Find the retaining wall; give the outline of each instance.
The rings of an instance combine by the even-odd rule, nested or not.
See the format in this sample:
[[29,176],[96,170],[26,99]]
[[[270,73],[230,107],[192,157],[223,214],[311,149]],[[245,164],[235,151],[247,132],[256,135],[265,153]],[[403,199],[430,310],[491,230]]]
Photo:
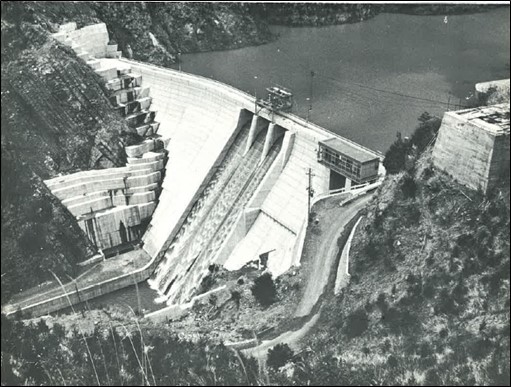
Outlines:
[[485,192],[499,181],[509,171],[510,153],[510,138],[509,133],[494,133],[481,127],[478,123],[465,120],[456,115],[456,112],[445,112],[437,139],[433,148],[432,157],[434,165],[449,174],[459,182],[475,190],[481,189]]

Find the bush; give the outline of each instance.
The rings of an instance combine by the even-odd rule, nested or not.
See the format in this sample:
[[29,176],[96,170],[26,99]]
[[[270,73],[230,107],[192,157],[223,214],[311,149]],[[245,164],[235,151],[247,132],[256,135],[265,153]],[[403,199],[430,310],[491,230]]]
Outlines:
[[387,365],[392,368],[396,368],[398,365],[398,361],[396,357],[392,355],[390,355],[387,359]]
[[343,328],[344,332],[349,338],[353,338],[362,335],[368,327],[368,316],[364,309],[359,309],[354,312],[348,316]]
[[387,325],[391,332],[397,334],[401,334],[408,331],[413,329],[417,326],[419,321],[417,315],[409,310],[408,308],[403,310],[392,307],[388,309],[382,317],[382,321]]
[[274,347],[269,349],[268,352],[267,365],[273,369],[277,369],[283,366],[289,362],[293,358],[294,354],[292,350],[288,345],[284,343],[285,344],[278,344]]
[[436,135],[441,125],[441,119],[437,117],[433,117],[426,112],[419,117],[420,124],[415,130],[411,138],[411,142],[418,150],[419,154],[423,152],[430,143],[433,144]]
[[253,285],[251,289],[253,295],[259,303],[263,306],[268,306],[275,302],[277,293],[275,284],[272,278],[270,273],[264,273],[255,280]]
[[402,184],[401,185],[401,190],[405,198],[415,198],[417,190],[417,185],[413,177],[409,175],[407,175],[403,180]]
[[393,143],[385,154],[383,164],[386,169],[387,173],[392,174],[396,174],[403,170],[405,167],[407,155],[410,149],[410,145],[402,140],[400,132],[398,132],[396,141]]
[[39,224],[29,224],[29,226],[22,232],[18,242],[20,249],[27,254],[31,254],[39,252],[47,247],[45,236],[45,229]]

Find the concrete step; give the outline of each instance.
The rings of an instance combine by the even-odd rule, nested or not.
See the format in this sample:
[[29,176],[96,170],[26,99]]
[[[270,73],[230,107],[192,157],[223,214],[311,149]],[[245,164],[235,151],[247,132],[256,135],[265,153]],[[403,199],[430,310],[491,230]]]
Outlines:
[[118,45],[116,44],[112,44],[114,45],[107,45],[106,47],[106,51],[107,53],[116,52],[118,49]]
[[141,86],[142,82],[142,75],[134,73],[129,73],[120,76],[107,82],[106,86],[108,90],[116,91],[132,87]]
[[117,73],[117,69],[115,68],[109,68],[103,69],[99,68],[101,69],[96,69],[95,72],[108,82],[109,81],[113,79],[117,78],[118,74]]
[[88,65],[95,70],[100,69],[101,67],[101,61],[100,61],[96,59],[91,59],[87,61],[87,63]]
[[65,43],[65,41],[67,38],[67,33],[63,32],[60,32],[52,34],[52,37],[62,43]]
[[122,104],[126,104],[127,102],[134,101],[139,98],[143,98],[148,95],[148,88],[144,89],[138,86],[137,87],[133,87],[119,90],[114,92],[110,97],[111,103],[115,106]]
[[59,32],[63,32],[66,33],[71,32],[77,29],[77,25],[76,22],[68,22],[70,23],[63,24],[59,26]]
[[123,103],[119,104],[116,108],[121,114],[126,115],[137,112],[142,110],[146,110],[150,107],[152,98],[150,97],[146,97],[144,98],[136,99],[136,100]]
[[122,53],[121,51],[117,51],[115,52],[106,52],[105,55],[106,58],[111,58],[118,59],[122,58]]
[[118,76],[126,75],[130,73],[131,73],[131,67],[127,66],[127,67],[118,68],[117,71]]
[[155,121],[150,124],[152,127],[153,133],[155,136],[158,132],[160,126],[160,122],[157,122]]
[[159,122],[154,122],[153,120],[153,122],[139,126],[135,128],[137,132],[140,136],[144,136],[144,137],[156,135],[160,124]]
[[81,60],[88,61],[90,58],[90,54],[86,52],[82,52],[82,53],[77,54],[78,58],[83,59]]
[[141,110],[141,111],[130,114],[125,117],[128,126],[135,128],[144,124],[148,124],[154,120],[157,111]]

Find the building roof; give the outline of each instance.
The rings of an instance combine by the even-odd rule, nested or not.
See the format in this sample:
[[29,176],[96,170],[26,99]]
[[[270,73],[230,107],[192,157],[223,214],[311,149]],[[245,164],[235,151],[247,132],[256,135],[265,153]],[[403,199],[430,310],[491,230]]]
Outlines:
[[485,130],[494,134],[510,134],[510,107],[509,103],[503,103],[494,105],[462,110],[458,111],[448,112],[455,115],[462,119],[470,122]]
[[364,163],[375,160],[379,160],[379,158],[372,153],[349,142],[343,140],[339,138],[333,138],[318,142],[324,145],[339,153],[341,153],[361,163]]

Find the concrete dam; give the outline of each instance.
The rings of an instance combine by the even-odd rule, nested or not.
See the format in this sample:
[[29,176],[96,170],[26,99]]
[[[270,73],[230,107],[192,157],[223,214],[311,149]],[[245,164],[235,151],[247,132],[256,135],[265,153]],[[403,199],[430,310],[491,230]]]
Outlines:
[[[150,88],[154,109],[158,111],[159,133],[170,139],[167,149],[169,156],[159,201],[146,232],[142,238],[143,249],[159,263],[148,282],[162,294],[159,300],[171,304],[185,302],[191,297],[208,271],[208,266],[215,263],[232,270],[238,269],[250,261],[257,260],[261,254],[268,253],[268,269],[277,276],[299,262],[300,237],[304,232],[307,223],[308,179],[307,172],[309,168],[313,171],[312,188],[316,195],[326,194],[333,188],[349,188],[351,184],[358,184],[375,180],[380,172],[380,154],[327,131],[291,114],[279,112],[274,114],[268,109],[259,109],[253,97],[236,89],[209,79],[154,66],[121,59],[121,63],[129,64],[134,72],[141,74],[145,85]],[[338,142],[333,148],[331,140]]]
[[[313,192],[315,197],[355,186],[375,182],[384,172],[381,154],[291,114],[258,105],[254,97],[235,88],[203,77],[122,58],[116,47],[107,46],[108,36],[105,25],[88,26],[78,31],[71,24],[55,37],[68,44],[110,84],[119,84],[126,77],[137,80],[137,85],[120,86],[114,93],[125,97],[112,102],[115,107],[125,109],[129,119],[135,119],[138,133],[144,132],[146,139],[142,144],[126,148],[129,165],[113,172],[119,181],[134,181],[128,188],[131,194],[121,208],[125,212],[130,199],[138,209],[147,208],[142,217],[148,224],[140,240],[142,248],[150,258],[150,263],[130,276],[140,281],[147,279],[151,287],[160,292],[156,302],[175,304],[187,302],[196,293],[211,264],[221,265],[230,270],[236,270],[266,254],[268,271],[276,277],[299,263],[308,217],[309,194]],[[128,275],[104,283],[104,290],[90,288],[90,296],[82,295],[81,301],[130,285]],[[92,193],[103,202],[112,203],[107,194]],[[129,110],[130,101],[136,101],[137,110]],[[90,200],[70,201],[88,206]],[[93,182],[91,172],[82,172]],[[58,302],[54,301],[51,309],[56,310]],[[70,195],[61,195],[64,200],[70,200]],[[115,218],[114,229],[119,221]],[[58,177],[49,186],[58,182]]]

